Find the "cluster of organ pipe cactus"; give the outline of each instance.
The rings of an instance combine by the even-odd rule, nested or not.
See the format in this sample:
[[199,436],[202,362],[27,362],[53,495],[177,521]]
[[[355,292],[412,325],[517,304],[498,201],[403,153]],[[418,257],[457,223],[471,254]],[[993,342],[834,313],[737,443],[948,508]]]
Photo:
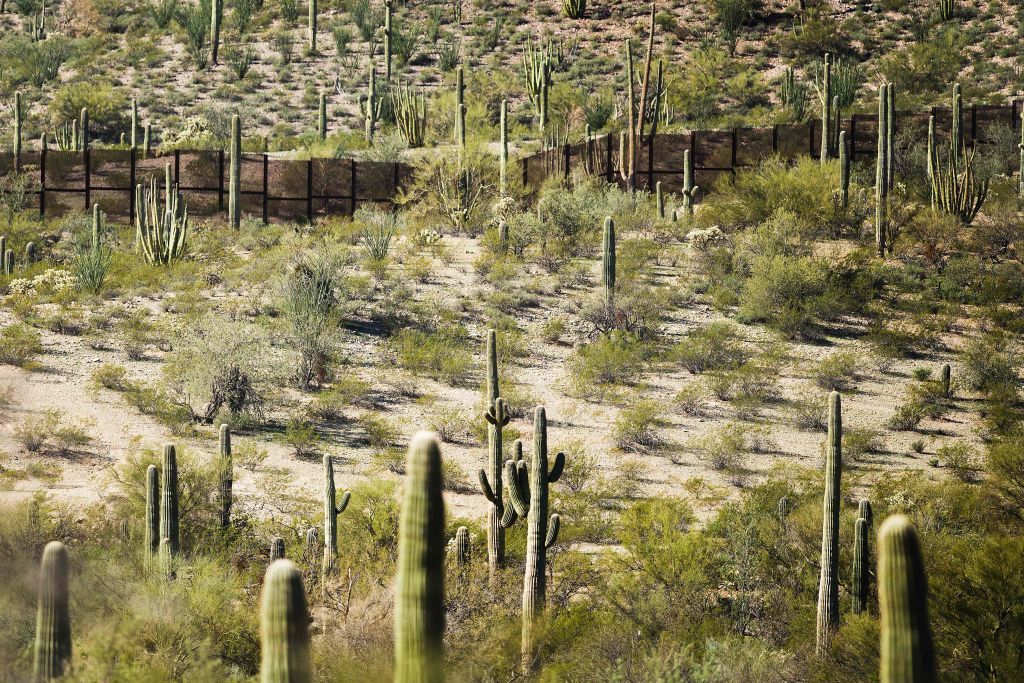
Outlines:
[[572,19],[577,19],[581,18],[585,15],[587,6],[586,0],[562,0],[563,11],[566,17]]
[[179,193],[177,184],[172,182],[171,164],[166,164],[165,168],[164,201],[161,202],[156,178],[151,179],[149,188],[141,184],[136,186],[136,207],[135,215],[136,241],[147,262],[160,265],[170,265],[185,254],[188,229],[188,213]]
[[409,84],[400,83],[395,87],[391,88],[390,95],[395,116],[395,121],[400,133],[408,146],[412,148],[420,147],[424,144],[427,120],[426,97],[420,92],[415,92]]
[[532,38],[528,38],[526,47],[523,53],[523,66],[528,96],[539,122],[539,129],[543,135],[546,128],[547,121],[549,90],[551,83],[552,64],[551,45],[543,43],[535,44]]
[[[636,96],[634,65],[631,39],[626,40],[625,51],[627,74],[627,106],[628,128],[625,134],[628,139],[624,145],[620,137],[620,174],[631,191],[636,190],[637,184],[636,168],[639,162],[640,143],[646,144],[656,135],[659,119],[657,115],[660,107],[663,90],[663,61],[659,60],[657,82],[653,91],[653,105],[649,101],[651,95],[652,65],[654,46],[656,7],[652,2],[646,56],[643,68],[643,74],[638,100]],[[649,131],[644,132],[649,122]]]
[[935,140],[934,117],[930,117],[928,140],[928,173],[931,186],[931,207],[955,217],[964,225],[970,224],[978,215],[987,197],[990,179],[979,177],[974,165],[976,148],[969,150],[963,140],[961,129],[961,122],[963,115],[963,104],[960,86],[958,82],[953,89],[953,111],[950,141],[944,161]]

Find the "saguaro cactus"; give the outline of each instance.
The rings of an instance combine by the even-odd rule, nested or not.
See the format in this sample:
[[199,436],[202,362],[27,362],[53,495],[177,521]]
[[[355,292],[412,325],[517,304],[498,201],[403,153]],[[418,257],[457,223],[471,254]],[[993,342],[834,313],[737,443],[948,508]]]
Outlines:
[[395,683],[432,683],[444,680],[443,662],[444,604],[444,558],[446,541],[444,529],[444,503],[442,493],[442,467],[440,446],[434,434],[427,432],[420,432],[413,437],[408,450],[407,472],[400,518],[397,581],[394,624],[395,658]]
[[888,166],[889,155],[887,149],[888,140],[887,129],[887,85],[883,83],[879,88],[878,123],[878,135],[876,159],[875,216],[875,232],[876,248],[880,256],[884,256],[887,242],[886,228],[887,214],[888,180]]
[[159,552],[160,537],[159,484],[159,473],[155,464],[150,464],[147,469],[146,480],[146,508],[144,558],[148,561]]
[[683,188],[681,192],[683,209],[685,215],[692,216],[694,212],[694,201],[699,188],[693,184],[693,168],[690,150],[686,149],[683,153],[684,179],[683,184]]
[[1024,198],[1024,110],[1021,111],[1021,140],[1018,144],[1019,150],[1018,189],[1018,194],[1020,198]]
[[[500,141],[499,164],[499,190],[501,195],[505,197],[507,190],[507,168],[509,155],[508,146],[508,104],[507,99],[503,98],[501,103],[500,112]],[[1024,151],[1022,151],[1022,164],[1021,168],[1024,169]],[[1022,138],[1022,150],[1024,150],[1024,138]],[[1024,181],[1022,181],[1022,187],[1024,187]],[[1022,190],[1022,196],[1024,196],[1024,190]]]
[[242,159],[240,118],[237,114],[232,116],[231,123],[231,135],[229,151],[229,221],[232,227],[239,228],[241,215],[241,198],[240,194],[241,174],[241,157]]
[[560,522],[559,516],[555,513],[548,519],[549,484],[557,482],[564,468],[565,454],[558,452],[552,467],[548,469],[546,413],[544,407],[538,406],[535,411],[534,426],[534,451],[528,475],[523,477],[513,461],[506,461],[506,475],[510,499],[518,515],[528,519],[527,548],[522,606],[522,633],[521,650],[523,672],[528,675],[533,668],[535,653],[535,631],[536,621],[544,609],[546,598],[546,552],[557,540]]
[[163,462],[163,484],[161,500],[160,525],[160,538],[169,540],[169,549],[172,555],[176,555],[180,549],[178,490],[178,477],[175,446],[169,443],[164,445]]
[[780,522],[784,524],[785,523],[790,511],[790,503],[787,497],[783,495],[779,500],[777,504],[777,516]]
[[22,149],[22,100],[20,91],[15,93],[14,106],[13,149],[14,157],[14,168],[15,172],[20,172],[20,157]]
[[383,39],[384,45],[385,73],[385,80],[390,82],[392,71],[392,4],[391,0],[384,0],[384,35]]
[[318,134],[320,139],[323,140],[327,138],[327,110],[326,95],[322,90],[319,95],[318,118]]
[[221,527],[226,529],[230,526],[232,502],[233,468],[230,426],[226,424],[221,424],[219,432],[219,448],[220,458],[219,462],[220,488],[220,500],[221,506],[220,517]]
[[861,499],[858,503],[858,517],[866,520],[869,528],[873,525],[873,512],[871,504],[868,499]]
[[80,113],[79,130],[79,143],[81,151],[89,150],[90,144],[89,117],[87,108],[82,108]]
[[487,397],[488,406],[485,412],[485,418],[487,422],[488,450],[488,470],[480,469],[478,475],[480,490],[491,504],[488,514],[488,564],[492,582],[496,577],[497,572],[504,563],[505,547],[505,530],[518,519],[512,506],[506,506],[503,497],[502,471],[503,467],[503,446],[502,431],[511,419],[504,400],[499,397],[496,339],[496,330],[490,329],[487,336],[486,348],[487,360]]
[[824,59],[822,83],[818,94],[821,102],[822,110],[822,123],[820,157],[820,164],[825,166],[830,154],[830,133],[832,125],[832,106],[833,102],[832,89],[832,55],[826,52]]
[[830,643],[839,623],[838,596],[839,516],[841,503],[840,494],[841,472],[841,443],[842,435],[841,412],[841,396],[834,390],[829,397],[828,432],[826,449],[821,556],[821,564],[817,610],[817,626],[816,653],[819,658],[827,654]]
[[324,544],[323,571],[325,575],[333,571],[338,554],[337,547],[337,517],[347,508],[351,495],[349,491],[345,491],[340,501],[336,501],[336,490],[334,481],[333,462],[331,456],[325,454],[323,458],[324,478]]
[[167,581],[172,581],[176,578],[175,563],[175,557],[171,547],[171,541],[167,538],[163,538],[160,542],[158,553],[158,567],[162,578]]
[[616,250],[614,222],[611,216],[607,216],[604,223],[602,250],[602,281],[604,286],[606,303],[610,311],[614,308],[614,293],[616,274]]
[[665,204],[661,181],[656,181],[656,204],[657,214],[660,219],[665,219]]
[[269,556],[271,562],[285,557],[285,543],[282,537],[274,537],[271,542]]
[[892,190],[894,186],[895,170],[895,140],[896,118],[896,88],[895,83],[888,83],[886,90],[886,170],[887,192]]
[[133,149],[137,147],[138,141],[138,105],[137,100],[134,96],[131,100],[130,121],[130,145]]
[[365,138],[368,143],[372,144],[374,135],[376,130],[376,125],[382,113],[383,99],[379,95],[377,91],[376,80],[376,72],[372,62],[369,69],[369,77],[367,89],[367,94],[361,100],[361,106],[365,122]]
[[951,372],[951,366],[947,363],[942,365],[941,374],[941,383],[943,396],[949,399],[952,395]]
[[260,624],[261,650],[260,683],[307,683],[312,681],[312,666],[310,640],[308,629],[309,615],[301,572],[290,560],[278,559],[271,563],[265,575],[261,599]]
[[151,155],[152,135],[152,127],[150,123],[146,123],[144,129],[143,152],[143,158],[147,158]]
[[317,54],[318,17],[318,4],[317,0],[309,0],[308,9],[308,48],[310,54]]
[[851,582],[852,586],[852,611],[856,614],[867,610],[867,605],[869,590],[870,569],[869,554],[868,532],[869,524],[865,518],[858,518],[855,523],[853,562]]
[[924,564],[917,534],[909,519],[902,515],[894,515],[885,520],[878,533],[878,586],[881,623],[880,644],[880,683],[929,683],[937,680],[934,650],[927,610],[927,585]]
[[543,136],[546,128],[548,105],[548,97],[551,80],[550,48],[542,42],[539,46],[534,44],[532,37],[529,37],[523,55],[523,66],[528,96],[538,120],[540,130]]
[[211,60],[214,65],[218,64],[219,49],[221,26],[223,15],[223,0],[212,0],[211,7],[211,28],[210,32],[211,52]]
[[51,541],[45,546],[41,562],[34,657],[34,677],[36,681],[47,681],[57,679],[63,675],[72,655],[71,630],[69,607],[69,558],[64,544],[58,541]]
[[455,537],[455,549],[457,565],[461,568],[468,566],[471,558],[471,548],[468,529],[464,526],[460,526],[457,530]]

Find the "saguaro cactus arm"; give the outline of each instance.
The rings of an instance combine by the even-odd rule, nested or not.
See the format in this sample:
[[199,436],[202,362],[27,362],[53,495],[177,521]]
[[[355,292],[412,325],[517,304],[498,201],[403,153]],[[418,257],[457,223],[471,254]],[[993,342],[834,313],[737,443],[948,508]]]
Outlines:
[[560,514],[555,513],[550,516],[548,530],[544,545],[546,549],[550,549],[557,541],[560,525]]

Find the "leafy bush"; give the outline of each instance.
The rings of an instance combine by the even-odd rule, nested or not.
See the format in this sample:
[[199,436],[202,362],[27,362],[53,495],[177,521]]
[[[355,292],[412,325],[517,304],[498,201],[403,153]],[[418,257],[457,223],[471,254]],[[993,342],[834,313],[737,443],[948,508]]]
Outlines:
[[865,454],[882,452],[884,446],[884,442],[881,436],[876,430],[865,428],[845,428],[842,435],[842,457],[852,462],[858,462]]
[[751,275],[744,286],[737,318],[743,323],[764,323],[791,337],[811,337],[816,334],[818,323],[817,316],[822,312],[827,286],[827,267],[824,262],[807,257],[791,258],[780,256],[757,257],[751,265]]
[[342,293],[342,263],[334,254],[325,251],[303,253],[295,260],[283,288],[283,308],[290,325],[292,341],[298,352],[298,361],[295,376],[300,388],[306,389],[323,384],[331,375],[334,351],[332,334],[340,320],[339,304]]
[[117,142],[121,133],[129,127],[129,105],[127,97],[106,83],[88,82],[72,82],[60,87],[55,93],[50,105],[51,117],[56,124],[78,119],[83,108],[88,109],[90,139],[108,142]]
[[851,351],[837,351],[822,359],[813,365],[810,371],[816,385],[825,390],[845,391],[857,378],[863,363],[858,353]]
[[649,349],[633,335],[620,332],[612,332],[601,336],[591,343],[579,348],[569,362],[570,381],[575,391],[582,394],[595,387],[636,383],[645,366]]
[[664,442],[658,433],[658,427],[662,422],[661,413],[663,408],[661,403],[653,400],[643,400],[623,409],[616,418],[612,428],[613,440],[618,448],[627,452],[647,452],[658,447]]
[[960,362],[963,367],[963,377],[966,384],[970,389],[984,393],[996,392],[1008,388],[1016,388],[1019,383],[1019,371],[1020,361],[1006,338],[995,335],[973,339],[965,344],[960,354]]
[[35,357],[43,352],[43,347],[40,335],[30,327],[24,324],[16,323],[5,327],[0,334],[0,363],[22,367],[27,367],[31,365]]
[[92,381],[95,386],[105,388],[116,391],[124,391],[129,385],[127,377],[127,370],[124,366],[108,363],[104,363],[95,369],[92,374]]
[[677,343],[669,355],[694,375],[708,371],[732,369],[740,366],[749,358],[749,354],[742,345],[737,328],[729,322],[715,322],[691,331],[684,342]]
[[694,440],[691,445],[708,465],[716,470],[733,470],[741,467],[743,462],[747,447],[745,434],[747,430],[744,425],[737,423],[728,423]]
[[434,332],[412,329],[405,329],[392,337],[389,343],[399,366],[417,375],[426,376],[453,385],[458,385],[468,380],[474,371],[471,354],[467,351],[465,337],[457,330],[445,329]]
[[67,421],[67,416],[62,410],[49,409],[28,416],[19,424],[14,426],[14,437],[30,452],[39,452],[49,443],[53,443],[61,453],[65,453],[79,449],[89,444],[92,440],[81,423]]
[[978,477],[979,470],[977,453],[970,445],[962,442],[952,442],[943,444],[936,449],[936,455],[944,466],[950,468],[959,479],[966,482],[975,481]]

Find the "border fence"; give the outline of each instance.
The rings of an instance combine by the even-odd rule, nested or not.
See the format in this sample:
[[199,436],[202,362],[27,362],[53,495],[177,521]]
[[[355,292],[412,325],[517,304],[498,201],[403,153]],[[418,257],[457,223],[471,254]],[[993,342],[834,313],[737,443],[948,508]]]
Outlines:
[[[136,149],[90,149],[82,151],[39,150],[21,152],[18,165],[30,180],[26,192],[35,197],[41,216],[58,216],[77,211],[88,212],[95,202],[112,219],[132,220],[135,209],[135,185],[156,178],[161,188],[167,163],[192,216],[203,217],[226,216],[229,171],[225,151],[180,150],[143,158]],[[246,153],[242,157],[240,198],[243,215],[258,216],[265,222],[311,220],[328,215],[351,215],[360,204],[391,204],[413,168],[410,164],[337,158],[279,159],[266,154]],[[638,189],[652,190],[658,181],[667,194],[683,189],[684,151],[690,150],[694,184],[707,191],[722,175],[730,175],[772,155],[791,160],[805,154],[815,157],[820,153],[821,121],[810,123],[695,131],[679,134],[660,133],[640,146],[636,175]],[[574,171],[605,178],[609,183],[625,184],[619,173],[619,136],[603,135],[578,143],[551,147],[519,160],[524,188],[532,195],[551,176],[570,178]],[[968,144],[985,143],[993,126],[1006,123],[1019,133],[1024,100],[1013,100],[1009,105],[973,105],[965,109],[961,129]],[[856,114],[840,121],[840,129],[847,132],[851,160],[875,155],[877,144],[877,117],[872,114]],[[924,112],[896,112],[896,130],[916,129],[924,140],[930,116],[935,116],[937,137],[948,137],[952,121],[952,109],[936,107]],[[14,172],[14,153],[0,153],[0,177]]]

